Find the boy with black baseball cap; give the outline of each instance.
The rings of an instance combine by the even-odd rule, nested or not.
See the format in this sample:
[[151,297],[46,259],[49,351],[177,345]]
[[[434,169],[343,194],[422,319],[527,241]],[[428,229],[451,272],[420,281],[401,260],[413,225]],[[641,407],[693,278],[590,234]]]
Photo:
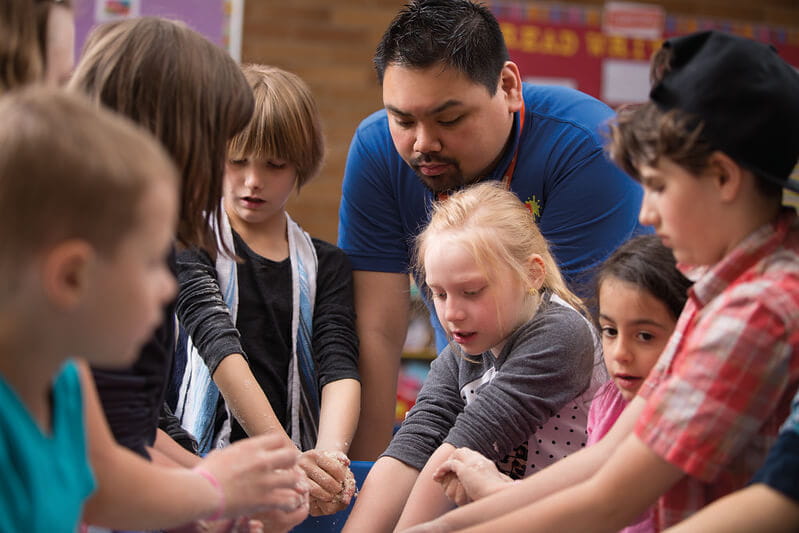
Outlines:
[[491,497],[458,509],[417,531],[448,531],[483,522],[471,531],[617,531],[656,501],[656,520],[661,529],[677,523],[714,500],[743,487],[759,467],[787,415],[799,378],[799,221],[794,210],[782,206],[782,188],[799,189],[789,176],[799,157],[799,74],[767,45],[712,30],[667,40],[661,53],[662,66],[647,103],[620,115],[612,127],[609,151],[615,162],[644,185],[645,194],[639,218],[643,224],[652,225],[694,284],[675,331],[652,373],[604,440]]

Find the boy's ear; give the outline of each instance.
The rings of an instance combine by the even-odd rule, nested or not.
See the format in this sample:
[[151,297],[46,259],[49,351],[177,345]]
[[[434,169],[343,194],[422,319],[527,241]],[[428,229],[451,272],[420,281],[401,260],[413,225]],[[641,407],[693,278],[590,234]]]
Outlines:
[[509,112],[515,112],[521,109],[523,96],[522,93],[522,84],[520,72],[518,67],[513,61],[506,61],[500,73],[500,89],[505,93]]
[[720,151],[714,151],[709,158],[709,165],[719,191],[721,200],[728,202],[734,200],[740,193],[744,176],[744,170],[737,163],[724,153]]
[[56,306],[65,309],[70,309],[78,305],[88,285],[89,270],[95,254],[94,250],[87,242],[77,239],[72,239],[60,243],[47,252],[42,268],[42,280],[46,294]]
[[546,267],[541,255],[537,254],[532,254],[528,260],[528,262],[530,273],[530,279],[531,287],[538,291],[543,286],[546,275]]

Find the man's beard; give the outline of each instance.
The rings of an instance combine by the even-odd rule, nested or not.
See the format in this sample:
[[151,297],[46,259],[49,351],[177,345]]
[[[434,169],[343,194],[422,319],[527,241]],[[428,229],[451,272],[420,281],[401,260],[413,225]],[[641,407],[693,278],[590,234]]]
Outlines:
[[[432,156],[428,154],[422,154],[411,161],[410,165],[417,177],[426,188],[435,194],[446,193],[453,191],[462,187],[470,182],[464,176],[457,160],[451,158]],[[426,175],[421,172],[419,166],[424,163],[436,163],[449,165],[452,170],[443,175],[431,176]]]

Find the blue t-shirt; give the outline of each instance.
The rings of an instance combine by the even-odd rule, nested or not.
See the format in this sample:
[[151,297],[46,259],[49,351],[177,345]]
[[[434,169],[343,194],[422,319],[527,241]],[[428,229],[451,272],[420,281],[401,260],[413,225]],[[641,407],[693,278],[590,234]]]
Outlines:
[[[592,292],[591,273],[602,261],[631,236],[644,230],[637,224],[642,195],[641,187],[606,158],[601,130],[614,113],[608,106],[588,95],[568,88],[524,84],[525,117],[523,131],[519,134],[519,116],[517,112],[509,147],[489,179],[501,179],[518,147],[517,163],[510,187],[531,209],[566,279],[578,294],[589,297]],[[339,216],[338,245],[349,255],[354,271],[407,272],[414,238],[428,221],[433,196],[397,152],[390,135],[386,110],[379,110],[359,124],[351,144],[345,171]],[[434,317],[439,351],[446,344],[441,329]]]
[[95,483],[87,454],[87,444],[82,395],[78,371],[74,363],[67,362],[55,379],[52,389],[52,435],[44,434],[14,390],[0,376],[0,404],[2,408],[0,419],[0,459],[2,479],[0,486],[0,532],[73,532],[77,530],[84,502],[94,489]]
[[781,429],[778,439],[770,451],[763,466],[755,475],[752,482],[765,484],[799,503],[799,391],[793,398],[791,413]]

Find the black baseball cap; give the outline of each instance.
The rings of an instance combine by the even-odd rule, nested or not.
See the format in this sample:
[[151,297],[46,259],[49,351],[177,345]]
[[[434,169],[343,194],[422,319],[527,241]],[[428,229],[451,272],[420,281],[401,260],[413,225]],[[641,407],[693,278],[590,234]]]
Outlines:
[[714,146],[728,155],[740,165],[761,177],[799,193],[799,182],[789,179],[799,157],[799,73],[779,56],[772,46],[719,31],[704,31],[666,40],[662,47],[671,49],[669,68],[650,93],[651,100],[663,111],[675,109],[683,111],[703,122],[703,135]]

